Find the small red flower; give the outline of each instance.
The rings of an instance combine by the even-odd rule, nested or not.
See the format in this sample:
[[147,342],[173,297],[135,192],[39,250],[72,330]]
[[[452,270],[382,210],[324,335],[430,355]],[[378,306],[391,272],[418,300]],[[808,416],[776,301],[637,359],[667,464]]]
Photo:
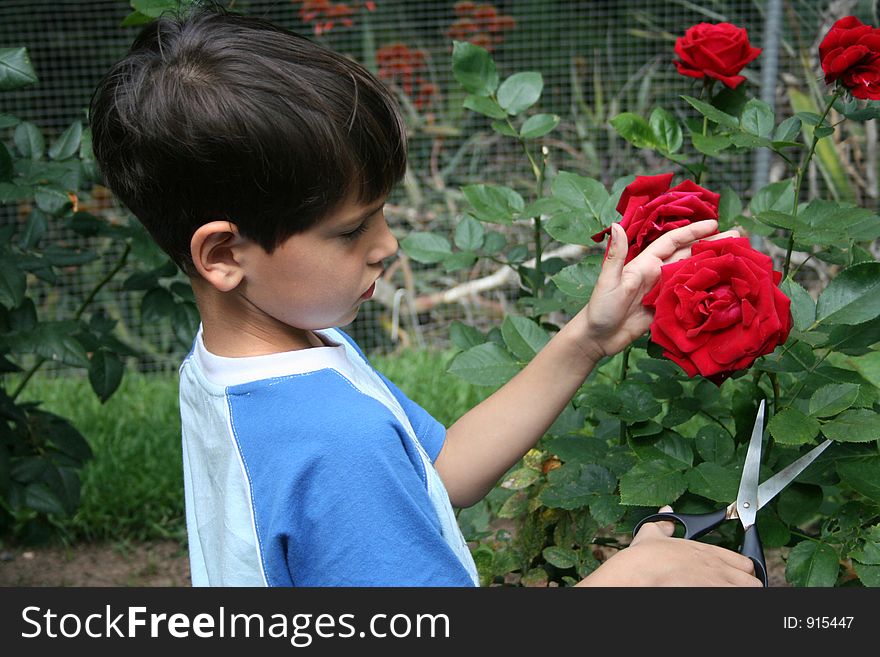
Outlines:
[[495,46],[503,42],[504,38],[504,33],[514,28],[516,24],[515,20],[510,16],[499,13],[498,9],[490,4],[482,4],[478,5],[472,2],[457,2],[453,9],[456,19],[450,25],[446,33],[450,39],[458,41],[466,41],[492,51]]
[[827,84],[838,82],[856,98],[880,100],[880,29],[864,24],[853,15],[837,20],[819,46],[820,61]]
[[707,77],[719,80],[730,88],[735,88],[745,80],[744,76],[738,75],[741,69],[760,55],[762,49],[751,46],[746,30],[729,23],[701,23],[688,28],[684,36],[676,41],[675,52],[680,59],[673,62],[680,74],[700,79]]

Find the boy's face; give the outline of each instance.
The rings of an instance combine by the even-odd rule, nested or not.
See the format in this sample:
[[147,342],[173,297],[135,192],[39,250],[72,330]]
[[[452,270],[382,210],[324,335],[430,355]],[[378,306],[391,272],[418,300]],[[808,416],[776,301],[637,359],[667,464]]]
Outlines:
[[354,319],[362,303],[372,296],[375,282],[384,272],[384,260],[396,254],[399,245],[384,219],[384,200],[368,205],[347,201],[320,222],[304,232],[291,236],[270,254],[255,244],[250,244],[241,255],[245,276],[238,291],[247,302],[249,315],[267,330],[313,330],[346,325]]

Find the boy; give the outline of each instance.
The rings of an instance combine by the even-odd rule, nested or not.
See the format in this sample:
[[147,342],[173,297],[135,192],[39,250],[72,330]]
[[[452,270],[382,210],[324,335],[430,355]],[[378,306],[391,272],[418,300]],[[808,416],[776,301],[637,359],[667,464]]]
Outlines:
[[[601,357],[617,352],[646,330],[650,320],[639,301],[655,279],[662,261],[686,255],[690,243],[715,231],[715,222],[700,222],[667,234],[625,268],[626,238],[619,226],[614,227],[611,249],[592,299],[517,377],[447,430],[368,365],[358,347],[336,327],[351,323],[398,246],[383,216],[383,203],[406,169],[406,131],[393,97],[369,72],[351,61],[262,20],[205,11],[180,20],[163,18],[148,26],[96,90],[90,111],[94,150],[109,185],[190,278],[203,323],[179,373],[187,524],[193,585],[393,585],[476,586],[476,569],[450,507],[473,505],[540,438]],[[672,538],[669,522],[644,527],[631,546],[609,560],[581,584],[757,584],[749,559],[714,546]]]

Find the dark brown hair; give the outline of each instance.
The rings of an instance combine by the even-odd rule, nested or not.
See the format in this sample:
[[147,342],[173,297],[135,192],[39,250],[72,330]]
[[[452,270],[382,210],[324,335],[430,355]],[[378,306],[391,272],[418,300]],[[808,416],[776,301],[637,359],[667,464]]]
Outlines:
[[403,176],[406,165],[406,135],[397,103],[384,85],[360,65],[301,36],[258,18],[202,9],[181,18],[163,17],[145,27],[128,52],[101,80],[91,101],[90,120],[95,155],[109,188],[137,216],[158,243],[183,270],[191,273],[190,240],[196,228],[218,218],[236,223],[241,233],[270,252],[288,237],[314,225],[349,195],[366,204],[384,197]]

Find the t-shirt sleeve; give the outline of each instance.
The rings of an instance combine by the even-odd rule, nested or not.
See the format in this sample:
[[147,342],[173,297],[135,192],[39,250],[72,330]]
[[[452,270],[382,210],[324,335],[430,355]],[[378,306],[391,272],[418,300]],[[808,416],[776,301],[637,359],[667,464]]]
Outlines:
[[415,433],[431,461],[435,461],[441,450],[446,436],[446,428],[421,406],[409,398],[392,382],[382,374],[377,372],[399,403],[408,417]]
[[[402,428],[379,402],[359,392],[335,372],[325,370],[252,389],[244,386],[229,398],[233,429],[251,485],[255,525],[267,582],[271,585],[321,586],[472,586],[468,573],[442,537],[437,516],[425,491],[423,465],[418,455],[407,449]],[[297,400],[296,408],[290,408],[290,399]]]

